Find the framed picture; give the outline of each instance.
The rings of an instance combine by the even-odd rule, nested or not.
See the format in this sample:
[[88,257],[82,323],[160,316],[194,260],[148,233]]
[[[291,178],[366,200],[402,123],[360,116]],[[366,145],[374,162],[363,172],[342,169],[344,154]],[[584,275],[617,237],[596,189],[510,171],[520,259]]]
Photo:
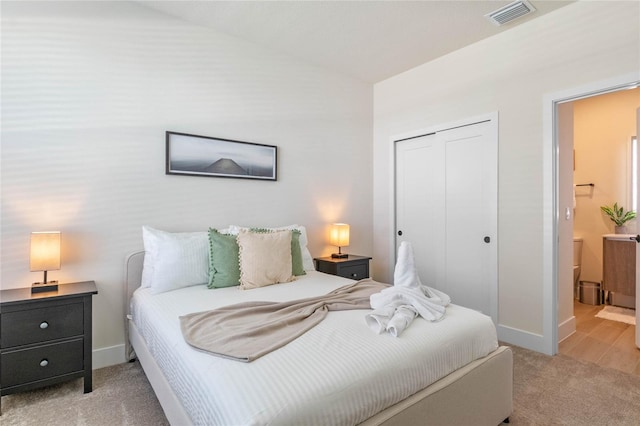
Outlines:
[[266,180],[277,180],[277,147],[275,146],[210,137],[166,131],[166,174],[214,177],[240,178]]

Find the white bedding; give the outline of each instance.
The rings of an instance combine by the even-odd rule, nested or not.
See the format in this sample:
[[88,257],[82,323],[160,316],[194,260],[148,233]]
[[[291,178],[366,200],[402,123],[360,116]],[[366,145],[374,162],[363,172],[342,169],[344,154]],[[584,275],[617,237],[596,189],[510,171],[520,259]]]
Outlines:
[[280,301],[320,295],[353,281],[313,271],[293,282],[244,291],[236,287],[209,290],[203,285],[152,295],[148,288],[139,288],[133,296],[131,309],[133,320],[174,391],[195,424],[220,425],[284,424],[327,425],[357,424],[445,376],[458,368],[495,350],[498,346],[495,328],[490,318],[480,313],[454,305],[449,306],[443,321],[431,323],[419,317],[398,339],[387,334],[377,335],[367,327],[364,317],[368,310],[330,312],[323,322],[286,346],[247,364],[214,356],[194,349],[184,342],[177,317],[189,313],[209,310],[222,306],[251,300]]

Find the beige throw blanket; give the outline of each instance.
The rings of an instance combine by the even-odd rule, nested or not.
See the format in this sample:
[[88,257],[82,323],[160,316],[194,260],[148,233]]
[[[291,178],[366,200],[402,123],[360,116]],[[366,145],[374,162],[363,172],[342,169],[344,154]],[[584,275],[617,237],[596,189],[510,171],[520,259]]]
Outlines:
[[370,309],[370,296],[388,287],[389,285],[366,279],[339,288],[325,295],[285,302],[249,302],[232,305],[210,311],[190,314],[180,317],[181,330],[186,342],[192,346],[215,355],[246,362],[252,361],[287,344],[318,324],[331,311],[361,309]]

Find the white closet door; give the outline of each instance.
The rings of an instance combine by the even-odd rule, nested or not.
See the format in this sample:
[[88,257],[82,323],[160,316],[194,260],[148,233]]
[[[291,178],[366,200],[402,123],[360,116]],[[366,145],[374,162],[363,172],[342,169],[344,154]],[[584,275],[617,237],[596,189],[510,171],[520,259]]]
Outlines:
[[444,232],[444,275],[441,282],[442,290],[449,294],[455,303],[475,309],[492,316],[494,310],[492,298],[494,295],[493,286],[497,285],[492,269],[497,270],[496,256],[492,256],[497,246],[497,159],[494,141],[490,132],[491,124],[486,122],[436,133],[438,140],[445,145],[445,186]]
[[497,321],[497,123],[493,120],[436,132],[435,134],[396,143],[396,236],[398,245],[402,240],[410,241],[414,248],[417,269],[423,283],[442,290],[451,296],[453,303],[481,311]]
[[441,183],[437,182],[440,178],[442,165],[437,161],[442,155],[442,146],[435,146],[436,134],[431,134],[396,143],[396,249],[403,240],[411,242],[415,254],[417,270],[422,281],[428,285],[437,281],[436,274],[439,268],[437,263],[440,245],[435,237],[439,215],[437,205],[442,202]]

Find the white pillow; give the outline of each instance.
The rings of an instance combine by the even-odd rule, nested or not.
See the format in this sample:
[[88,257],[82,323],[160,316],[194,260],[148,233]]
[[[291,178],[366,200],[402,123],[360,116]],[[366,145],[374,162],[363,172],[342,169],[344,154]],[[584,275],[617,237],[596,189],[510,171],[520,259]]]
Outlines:
[[189,286],[208,283],[208,260],[209,248],[207,232],[171,233],[143,226],[143,240],[145,251],[141,287],[150,287],[153,294]]
[[[301,234],[299,239],[302,257],[303,269],[306,271],[311,271],[315,270],[314,261],[307,247],[308,243],[306,228],[301,225],[294,224],[276,228],[254,227],[255,228],[265,229],[273,231],[284,230],[299,230]],[[235,225],[230,225],[228,229],[229,234],[237,235],[240,230],[248,230],[252,228]]]
[[244,290],[262,287],[279,283],[292,282],[295,278],[292,273],[291,238],[291,230],[283,230],[266,233],[259,233],[246,230],[240,230],[237,238],[239,250],[240,282],[240,288]]

